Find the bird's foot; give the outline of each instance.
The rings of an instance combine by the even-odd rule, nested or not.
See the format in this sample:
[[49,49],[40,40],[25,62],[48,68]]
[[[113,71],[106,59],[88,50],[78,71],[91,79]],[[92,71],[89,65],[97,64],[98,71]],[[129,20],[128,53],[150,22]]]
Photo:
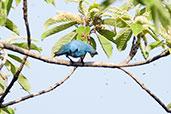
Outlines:
[[84,65],[84,62],[82,57],[81,60],[82,65]]
[[73,65],[74,63],[74,61],[70,60],[70,64]]

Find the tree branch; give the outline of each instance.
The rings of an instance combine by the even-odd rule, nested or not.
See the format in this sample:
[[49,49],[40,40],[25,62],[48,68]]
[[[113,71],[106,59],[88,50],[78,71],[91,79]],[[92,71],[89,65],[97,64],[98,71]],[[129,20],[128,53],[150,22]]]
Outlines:
[[78,62],[71,64],[69,61],[61,60],[54,58],[49,57],[41,55],[42,54],[35,53],[31,51],[18,47],[14,45],[9,44],[2,42],[0,42],[0,48],[2,48],[17,52],[22,54],[27,55],[33,58],[49,63],[61,65],[72,66],[89,67],[99,67],[110,68],[125,67],[138,66],[148,64],[154,61],[167,56],[170,55],[169,51],[167,50],[163,51],[162,53],[158,55],[153,57],[153,58],[140,62],[125,64],[119,63],[115,63],[99,62],[84,62],[84,66],[81,62]]
[[57,83],[49,87],[49,88],[36,93],[31,94],[18,99],[4,104],[2,104],[1,108],[9,106],[23,101],[34,97],[37,96],[44,94],[53,90],[58,87],[62,84],[68,79],[70,78],[70,77],[73,73],[78,67],[74,67],[70,72],[64,79]]
[[[22,70],[25,63],[28,57],[28,55],[25,55],[20,66],[19,67],[12,80],[9,85],[6,89],[2,96],[1,95],[0,102],[0,108],[2,104],[2,103],[4,100],[4,99],[9,92],[11,88],[12,88],[14,84],[17,80],[19,75]],[[27,48],[29,51],[31,42],[30,37],[31,36],[30,33],[29,26],[27,18],[27,0],[23,0],[23,12],[26,29],[27,35],[27,43],[28,43]]]
[[[65,78],[59,82],[49,87],[49,88],[36,93],[28,95],[19,99],[12,101],[9,102],[1,105],[1,108],[6,107],[10,105],[12,105],[23,101],[27,99],[33,98],[33,97],[41,95],[51,91],[63,84],[68,78],[69,80],[69,78],[78,67],[76,65]],[[82,60],[83,58],[84,60],[85,55],[83,56],[82,57],[82,58],[80,58],[78,62],[82,62]]]
[[121,70],[130,76],[138,85],[150,95],[153,99],[159,103],[159,105],[160,105],[164,108],[166,112],[171,113],[171,110],[166,107],[168,106],[164,106],[166,105],[155,95],[146,87],[145,86],[142,82],[139,81],[136,77],[126,70],[120,67],[117,68]]
[[2,68],[5,64],[8,58],[8,54],[6,49],[3,49],[4,54],[2,62],[0,66],[0,71]]

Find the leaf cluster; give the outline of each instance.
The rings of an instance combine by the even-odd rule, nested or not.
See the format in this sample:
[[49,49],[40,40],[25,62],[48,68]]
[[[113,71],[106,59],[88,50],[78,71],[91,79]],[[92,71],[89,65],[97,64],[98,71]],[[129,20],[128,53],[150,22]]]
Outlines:
[[[67,2],[73,2],[78,4],[78,10],[80,14],[75,14],[67,12],[57,11],[57,16],[51,17],[44,23],[44,27],[45,31],[42,35],[42,41],[49,36],[55,34],[73,26],[73,31],[72,32],[61,38],[55,44],[52,49],[52,57],[54,52],[59,50],[60,47],[66,43],[74,39],[79,40],[86,42],[88,41],[96,50],[96,44],[95,39],[97,38],[100,43],[103,50],[109,59],[112,55],[115,44],[118,50],[119,51],[123,51],[126,49],[128,41],[135,36],[137,41],[140,45],[140,49],[144,58],[147,59],[149,55],[150,51],[160,46],[161,46],[164,50],[167,46],[170,51],[171,43],[171,23],[170,19],[171,15],[170,7],[169,3],[165,1],[161,2],[160,0],[129,0],[124,4],[120,7],[115,7],[111,5],[115,0],[106,0],[100,4],[95,3],[91,3],[86,0],[64,0]],[[136,7],[138,7],[134,16],[133,16],[128,12]],[[58,25],[47,30],[49,26],[56,24]],[[98,37],[92,37],[94,33]]]

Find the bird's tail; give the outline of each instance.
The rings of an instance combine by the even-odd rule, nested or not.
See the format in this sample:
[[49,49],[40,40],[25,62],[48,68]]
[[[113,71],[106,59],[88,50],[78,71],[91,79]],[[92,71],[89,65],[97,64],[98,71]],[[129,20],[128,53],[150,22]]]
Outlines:
[[88,51],[89,53],[94,55],[98,54],[96,50],[92,47],[90,46]]
[[55,52],[53,57],[59,56],[63,54],[64,53]]

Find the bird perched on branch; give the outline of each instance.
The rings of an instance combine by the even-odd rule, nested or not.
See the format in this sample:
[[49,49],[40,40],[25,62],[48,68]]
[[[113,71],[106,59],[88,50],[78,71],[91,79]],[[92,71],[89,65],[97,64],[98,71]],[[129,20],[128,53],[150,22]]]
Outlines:
[[81,57],[87,53],[87,52],[94,55],[98,54],[94,48],[88,44],[79,40],[74,40],[70,41],[69,43],[67,43],[61,47],[58,51],[54,53],[54,55],[55,53],[54,58],[55,56],[66,55],[67,58],[69,58],[71,63],[73,63],[72,59],[68,57],[71,56],[75,58],[76,58],[80,57],[81,59],[81,62],[84,63],[83,61],[83,57],[82,59]]

